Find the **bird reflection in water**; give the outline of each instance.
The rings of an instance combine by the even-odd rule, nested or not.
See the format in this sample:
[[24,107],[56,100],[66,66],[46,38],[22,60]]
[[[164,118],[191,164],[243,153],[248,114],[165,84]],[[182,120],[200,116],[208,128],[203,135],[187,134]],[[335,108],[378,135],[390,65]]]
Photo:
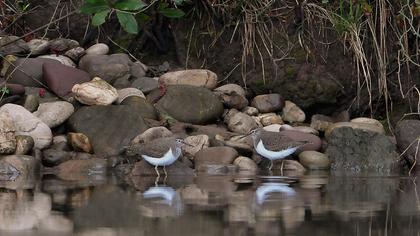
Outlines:
[[258,187],[255,194],[256,194],[256,202],[260,205],[264,203],[271,193],[282,193],[289,197],[291,196],[295,196],[296,194],[295,190],[284,183],[264,183],[259,187]]
[[144,205],[143,203],[143,208],[144,212],[143,212],[146,216],[153,217],[165,217],[170,216],[175,217],[181,215],[183,211],[183,207],[180,195],[176,190],[169,186],[153,186],[146,190],[142,195],[143,199],[148,201]]

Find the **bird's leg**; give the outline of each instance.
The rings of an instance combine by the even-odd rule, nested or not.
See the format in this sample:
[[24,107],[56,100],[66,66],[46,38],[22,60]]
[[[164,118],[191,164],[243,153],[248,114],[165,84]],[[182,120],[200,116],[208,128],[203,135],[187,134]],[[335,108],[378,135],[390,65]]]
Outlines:
[[163,166],[164,174],[165,172],[165,177],[167,177],[167,175],[166,166]]
[[284,160],[281,160],[281,174],[283,177],[283,170],[284,164]]
[[155,169],[156,172],[157,174],[158,179],[160,176],[158,169],[158,166],[156,164]]
[[270,160],[269,171],[271,171],[273,166],[273,162],[274,161]]

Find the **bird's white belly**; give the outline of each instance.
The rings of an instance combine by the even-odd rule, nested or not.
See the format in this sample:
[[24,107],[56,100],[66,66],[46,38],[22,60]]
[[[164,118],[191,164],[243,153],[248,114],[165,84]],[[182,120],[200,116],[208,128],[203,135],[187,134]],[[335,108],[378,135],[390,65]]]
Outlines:
[[294,153],[298,148],[298,147],[291,148],[280,151],[271,151],[265,148],[264,144],[263,144],[262,140],[260,140],[256,148],[256,152],[261,155],[271,160],[275,160],[284,158]]
[[176,150],[175,155],[171,148],[160,158],[153,157],[146,155],[142,155],[142,156],[149,164],[157,166],[166,166],[170,165],[175,162],[180,155],[181,154],[180,150]]

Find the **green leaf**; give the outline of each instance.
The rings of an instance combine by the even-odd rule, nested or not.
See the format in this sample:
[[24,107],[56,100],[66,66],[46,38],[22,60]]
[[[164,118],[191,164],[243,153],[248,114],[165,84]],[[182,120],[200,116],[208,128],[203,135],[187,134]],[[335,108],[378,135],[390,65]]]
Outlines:
[[102,3],[87,3],[80,8],[80,11],[83,13],[88,14],[92,14],[104,11],[110,9],[108,5],[104,2],[100,2]]
[[182,10],[174,8],[163,8],[165,9],[160,9],[160,11],[159,12],[166,17],[171,18],[179,18],[184,16],[185,14]]
[[133,34],[137,34],[138,32],[138,25],[136,20],[132,14],[124,12],[121,12],[117,11],[117,17],[119,21],[120,24],[126,32]]
[[106,20],[105,18],[107,17],[110,11],[110,9],[104,11],[102,11],[94,14],[93,18],[92,19],[92,25],[94,26],[98,26],[103,24]]
[[120,0],[113,6],[117,9],[127,11],[133,11],[141,9],[147,6],[147,4],[146,4],[140,0]]

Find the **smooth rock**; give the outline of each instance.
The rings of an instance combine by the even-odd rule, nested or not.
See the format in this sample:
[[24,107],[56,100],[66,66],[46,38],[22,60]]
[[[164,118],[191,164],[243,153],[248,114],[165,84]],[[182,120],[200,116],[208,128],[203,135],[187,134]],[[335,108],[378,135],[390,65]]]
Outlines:
[[145,94],[147,94],[156,89],[159,87],[158,78],[143,77],[135,79],[132,83],[131,86],[131,87],[136,88],[140,90]]
[[123,77],[130,77],[130,68],[132,64],[131,60],[127,54],[119,53],[121,54],[101,55],[86,55],[81,58],[79,64],[79,68],[89,73],[93,77],[99,77],[111,84],[113,84],[116,79]]
[[0,154],[11,154],[15,153],[17,143],[16,136],[16,129],[12,116],[11,116],[6,112],[0,112]]
[[252,156],[254,148],[253,147],[251,143],[248,143],[239,141],[227,140],[229,141],[224,141],[222,142],[224,146],[226,146],[234,148],[240,155],[247,156]]
[[243,107],[242,112],[250,116],[257,116],[259,113],[258,109],[254,107],[253,107],[248,106],[244,108]]
[[34,140],[35,145],[34,146],[35,148],[42,149],[50,145],[52,140],[52,136],[51,129],[44,123],[38,118],[21,106],[13,104],[4,104],[0,109],[0,113],[7,112],[13,120],[17,135],[27,135],[31,136]]
[[27,44],[32,54],[32,55],[36,55],[45,54],[49,49],[50,45],[48,40],[40,39],[31,39]]
[[23,107],[28,110],[28,111],[33,112],[37,110],[39,106],[39,97],[31,94],[30,94],[26,96],[25,99]]
[[331,126],[334,122],[334,121],[331,117],[324,115],[320,114],[316,114],[311,117],[311,122],[310,126],[315,129],[319,131],[326,131],[330,125]]
[[319,132],[315,129],[311,127],[307,126],[291,126],[287,124],[283,124],[285,125],[281,125],[280,130],[281,131],[288,130],[297,131],[310,134],[313,134],[317,136],[319,135]]
[[105,81],[98,77],[94,77],[92,81],[74,85],[72,89],[76,99],[80,102],[86,105],[109,105],[118,99],[118,94],[117,90]]
[[143,132],[134,138],[131,142],[131,144],[144,143],[150,142],[151,141],[155,139],[167,137],[172,137],[173,135],[173,133],[165,127],[152,127]]
[[359,130],[375,132],[379,134],[385,134],[385,129],[384,131],[383,127],[379,127],[378,125],[369,123],[349,122],[337,122],[330,126],[329,127],[325,132],[325,137],[327,137],[328,138],[334,129],[344,127],[349,127],[353,129],[359,129]]
[[49,167],[53,167],[58,165],[62,163],[71,159],[73,155],[72,153],[68,151],[52,149],[50,148],[51,149],[47,149],[43,150],[42,155],[42,164],[45,166]]
[[73,150],[78,151],[89,153],[93,153],[93,149],[88,137],[82,133],[74,133],[70,132],[67,134],[68,140],[68,141],[73,149]]
[[258,127],[258,125],[256,121],[250,116],[238,111],[235,109],[231,109],[227,114],[224,119],[224,121],[232,132],[234,132],[242,134],[246,134],[250,132],[252,130]]
[[85,49],[82,47],[78,47],[71,49],[65,52],[64,56],[68,57],[74,61],[77,62],[85,53]]
[[391,142],[390,138],[381,133],[360,129],[354,129],[348,126],[342,126],[333,129],[328,138],[328,146],[326,152],[330,159],[332,169],[339,172],[379,174],[385,174],[398,173],[399,169],[399,156],[396,151],[396,146]]
[[258,119],[263,126],[268,126],[274,124],[283,124],[283,122],[282,117],[278,115],[275,113],[263,113],[258,116]]
[[273,162],[273,170],[278,170],[289,171],[301,173],[306,171],[306,169],[302,164],[297,161],[293,160],[289,160],[287,159],[285,160]]
[[[17,39],[19,38],[17,36],[4,36],[0,37],[0,54],[5,55],[9,55],[24,54],[28,52],[29,52],[29,48],[27,44],[24,40],[20,39],[18,40]],[[17,40],[17,41],[16,41],[5,46],[1,46],[15,40]]]
[[222,165],[227,164],[232,164],[235,159],[239,156],[238,152],[234,149],[230,147],[227,147],[224,146],[220,147],[211,147],[203,149],[196,153],[195,158],[194,156],[195,169],[200,169],[200,167],[205,165],[212,164]]
[[244,89],[240,86],[236,84],[225,84],[225,85],[218,87],[215,89],[213,90],[215,91],[224,93],[229,94],[233,92],[237,92],[235,93],[237,94],[244,97],[246,96],[246,93]]
[[145,94],[144,96],[143,92],[138,89],[134,88],[125,88],[123,89],[117,90],[118,94],[117,104],[121,104],[124,100],[125,99],[129,97],[134,96],[146,99]]
[[40,104],[37,111],[33,113],[33,114],[39,118],[46,124],[51,128],[57,127],[58,126],[65,122],[74,112],[74,108],[72,104],[68,102],[62,101],[58,101],[56,102],[52,102],[44,103]]
[[55,38],[57,39],[50,40],[50,48],[51,50],[56,52],[57,53],[65,52],[66,51],[80,46],[78,42],[76,40],[64,38]]
[[16,138],[16,150],[14,154],[17,155],[26,155],[30,153],[34,146],[34,141],[32,137],[31,136],[17,135]]
[[296,153],[297,154],[301,152],[302,151],[318,151],[321,149],[322,143],[321,139],[317,136],[309,133],[305,133],[298,131],[288,130],[284,130],[286,131],[280,131],[280,133],[290,138],[295,141],[307,141],[311,143],[306,144],[298,149]]
[[69,119],[67,123],[71,131],[85,134],[89,139],[93,147],[94,153],[99,156],[111,156],[120,154],[124,151],[123,147],[128,145],[132,139],[140,133],[144,132],[148,127],[144,122],[143,117],[137,112],[133,112],[133,107],[128,105],[112,105],[108,106],[85,106],[78,109]]
[[141,61],[137,61],[133,63],[130,68],[130,72],[132,77],[137,79],[138,78],[144,78],[146,75],[146,71],[148,70],[147,66],[140,62]]
[[159,77],[159,81],[167,85],[188,85],[207,88],[211,90],[217,86],[217,75],[213,72],[209,70],[199,69],[189,69],[191,70],[186,70],[170,72],[164,74]]
[[158,117],[157,112],[154,106],[145,99],[135,96],[130,96],[132,97],[128,97],[122,101],[120,105],[127,105],[132,107],[132,112],[136,112],[139,115],[146,119],[158,120]]
[[84,71],[78,69],[55,63],[44,63],[42,69],[43,67],[43,77],[45,81],[48,86],[53,92],[59,96],[65,96],[71,92],[74,85],[83,83],[91,81],[90,75]]
[[305,167],[309,169],[329,169],[330,167],[330,162],[328,156],[322,153],[314,151],[304,151],[299,154],[299,162]]
[[264,113],[279,111],[283,108],[285,104],[285,100],[283,98],[280,94],[266,94],[264,95],[259,95],[255,97],[254,98],[251,103],[251,106],[257,108],[259,112]]
[[[223,114],[223,106],[216,95],[209,90],[205,88],[186,85],[173,85],[167,87],[165,94],[158,100],[155,106],[160,113],[168,114],[168,115],[181,122],[196,124],[205,124],[218,119]],[[160,94],[160,90],[155,90],[147,96],[147,100],[151,101],[155,100]]]
[[214,93],[218,96],[219,96],[223,103],[226,108],[234,108],[240,110],[244,108],[248,105],[248,101],[244,96],[240,95],[234,91],[229,92],[223,91],[215,91]]
[[294,103],[290,101],[286,101],[282,111],[282,116],[283,120],[291,123],[300,122],[304,122],[306,118],[305,113]]
[[[11,83],[20,84],[24,86],[33,87],[43,87],[40,83],[45,84],[45,81],[43,77],[43,63],[48,62],[53,63],[59,65],[61,64],[55,60],[44,58],[19,58],[9,66],[5,76],[9,78],[8,82]],[[20,69],[15,69],[17,67]]]
[[237,166],[240,171],[242,170],[253,171],[257,171],[258,169],[258,167],[256,163],[251,159],[247,157],[242,156],[238,156],[234,161],[233,164]]
[[184,142],[187,144],[182,146],[182,150],[185,155],[190,159],[193,160],[197,152],[198,152],[209,147],[210,145],[210,141],[209,136],[202,134],[204,135],[201,135],[189,136],[184,139]]
[[395,130],[396,141],[399,149],[400,153],[404,153],[404,157],[412,164],[417,160],[417,163],[420,163],[418,159],[420,156],[419,146],[420,140],[420,120],[402,120],[396,125]]
[[57,55],[53,54],[51,55],[43,55],[38,57],[38,58],[42,58],[55,60],[66,66],[73,67],[73,68],[77,66],[76,65],[71,59],[67,57],[62,55]]
[[375,119],[364,117],[357,117],[359,118],[355,118],[350,121],[351,122],[355,123],[370,124],[377,126],[380,129],[384,129],[384,128],[381,122]]
[[280,132],[280,130],[282,126],[283,125],[277,124],[274,124],[270,125],[263,127],[264,130],[274,132]]
[[[166,167],[166,170],[168,174],[168,176],[181,176],[186,177],[190,176],[190,177],[194,175],[194,170],[189,167],[185,164],[179,161],[175,161],[172,165]],[[140,161],[135,163],[134,167],[131,172],[132,177],[133,176],[157,176],[154,166],[151,165],[145,161]],[[159,173],[161,176],[165,174],[164,173],[163,168],[158,168]]]
[[109,48],[107,44],[102,43],[98,43],[91,46],[87,49],[86,49],[85,53],[88,55],[104,55],[108,54],[109,50]]

